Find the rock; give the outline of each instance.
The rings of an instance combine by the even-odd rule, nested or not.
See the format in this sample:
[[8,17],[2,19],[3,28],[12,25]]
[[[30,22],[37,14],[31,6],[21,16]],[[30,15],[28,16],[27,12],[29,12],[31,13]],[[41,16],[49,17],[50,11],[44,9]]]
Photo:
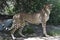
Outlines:
[[5,30],[3,29],[7,27],[7,28],[11,27],[12,23],[12,19],[6,19],[8,20],[4,20],[1,24],[0,22],[0,31],[1,31]]

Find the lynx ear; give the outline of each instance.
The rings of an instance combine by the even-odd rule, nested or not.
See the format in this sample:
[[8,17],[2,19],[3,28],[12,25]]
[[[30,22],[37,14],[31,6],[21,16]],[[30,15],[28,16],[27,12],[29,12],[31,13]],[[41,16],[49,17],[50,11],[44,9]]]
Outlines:
[[53,4],[50,4],[50,6],[53,6]]

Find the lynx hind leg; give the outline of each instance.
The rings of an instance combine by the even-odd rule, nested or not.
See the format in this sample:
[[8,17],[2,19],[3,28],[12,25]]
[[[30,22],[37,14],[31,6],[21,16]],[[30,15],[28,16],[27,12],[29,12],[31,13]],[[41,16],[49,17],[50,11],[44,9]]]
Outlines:
[[26,25],[25,21],[22,20],[20,24],[20,27],[18,32],[22,37],[26,37],[27,36],[23,35],[22,31],[23,31],[25,25]]
[[23,27],[21,28],[20,28],[18,32],[22,37],[26,37],[25,34],[24,36],[22,32],[24,27]]
[[14,34],[11,34],[12,39],[15,40],[17,38],[13,36],[15,35]]

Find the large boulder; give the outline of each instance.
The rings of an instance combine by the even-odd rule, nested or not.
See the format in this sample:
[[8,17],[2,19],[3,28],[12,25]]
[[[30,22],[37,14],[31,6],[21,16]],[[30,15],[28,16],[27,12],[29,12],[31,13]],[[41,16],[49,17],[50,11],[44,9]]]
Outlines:
[[7,26],[7,28],[11,27],[12,23],[13,20],[11,19],[7,19],[5,20],[1,23],[0,24],[0,31],[3,31]]

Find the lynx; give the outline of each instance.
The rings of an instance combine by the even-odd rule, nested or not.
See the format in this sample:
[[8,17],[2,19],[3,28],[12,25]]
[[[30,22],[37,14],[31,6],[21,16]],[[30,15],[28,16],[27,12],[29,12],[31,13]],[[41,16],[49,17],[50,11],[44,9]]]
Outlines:
[[48,36],[46,30],[46,22],[48,21],[51,9],[52,9],[52,4],[45,4],[44,6],[39,12],[31,14],[22,12],[22,13],[15,14],[13,17],[13,22],[12,27],[8,29],[8,28],[5,29],[11,30],[11,35],[13,39],[15,39],[14,35],[13,35],[16,30],[19,29],[20,29],[20,32],[19,32],[22,37],[26,37],[22,34],[22,31],[25,25],[28,23],[39,25],[41,22],[43,30],[43,34],[46,36]]

